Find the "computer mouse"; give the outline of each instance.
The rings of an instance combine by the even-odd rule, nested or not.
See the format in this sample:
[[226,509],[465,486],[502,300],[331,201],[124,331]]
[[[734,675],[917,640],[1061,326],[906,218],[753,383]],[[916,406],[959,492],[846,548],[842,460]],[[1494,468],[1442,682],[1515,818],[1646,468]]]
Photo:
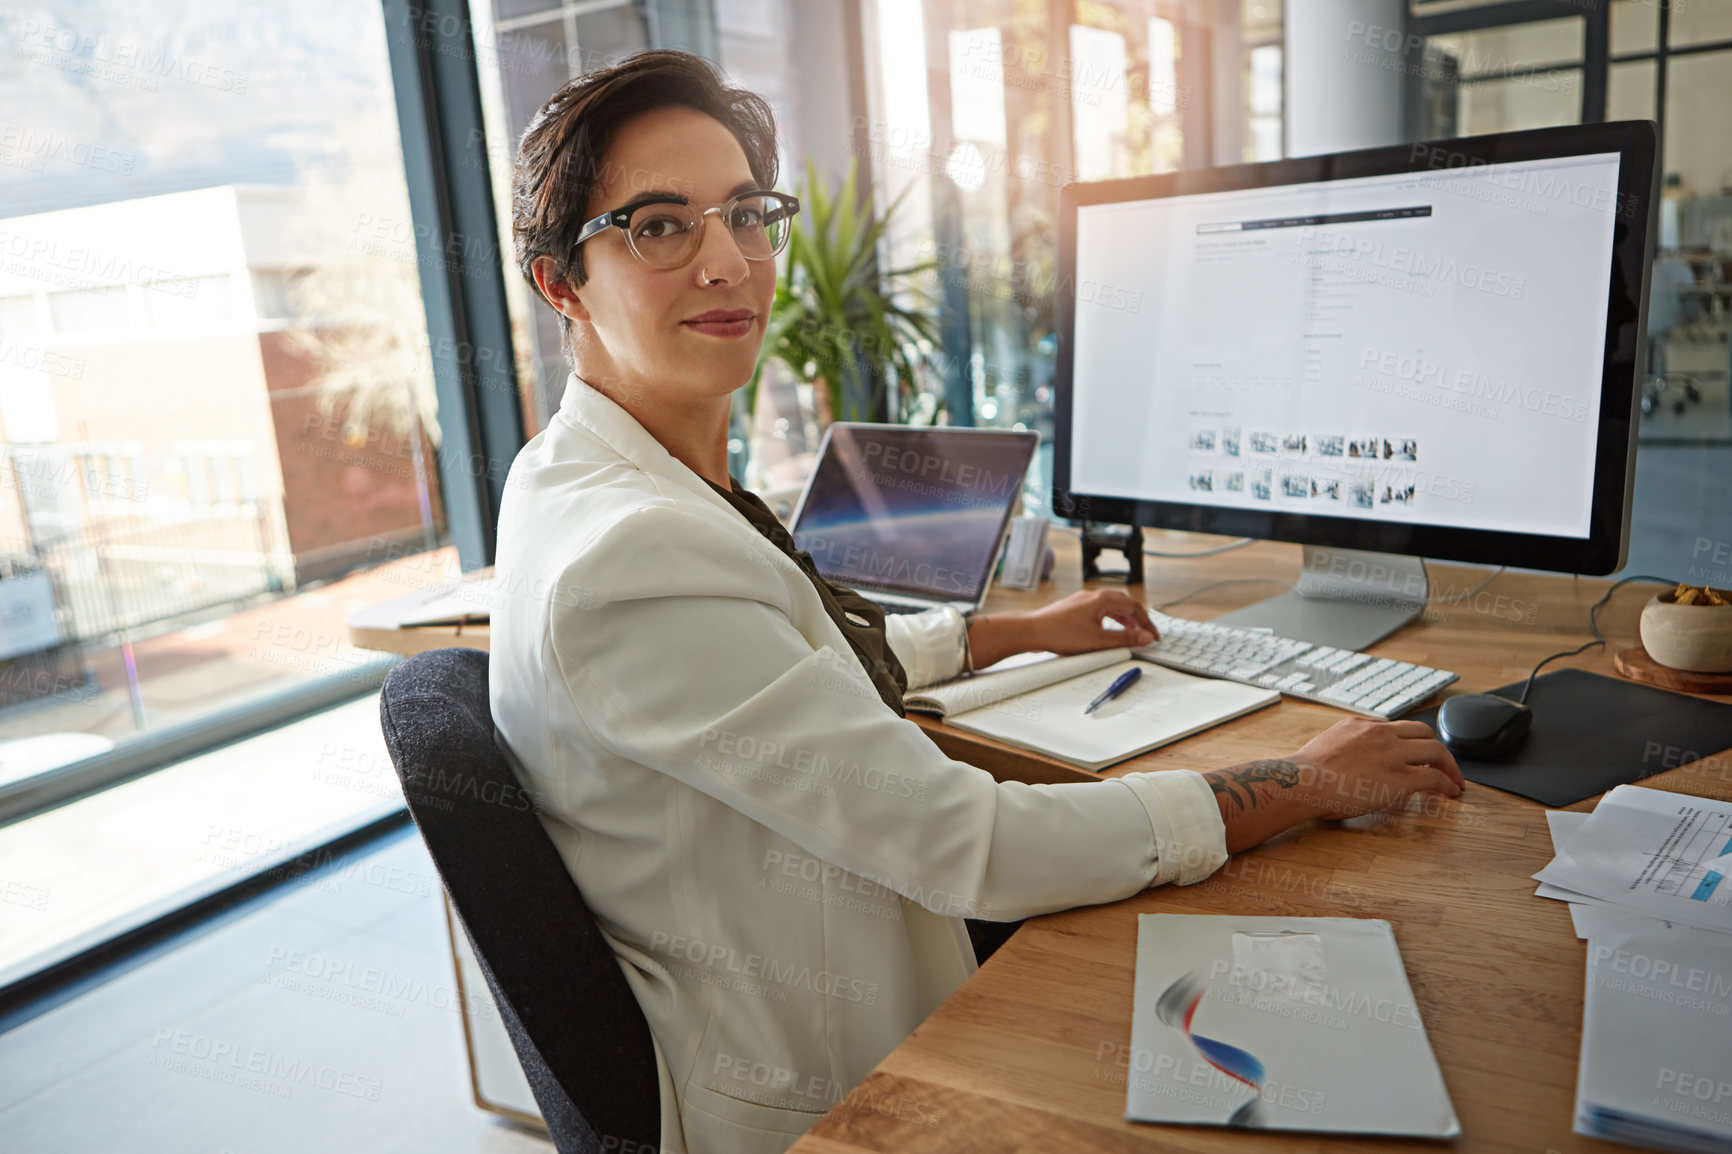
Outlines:
[[1512,751],[1525,737],[1531,727],[1533,716],[1531,707],[1496,694],[1475,694],[1450,697],[1444,701],[1437,716],[1439,738],[1454,755],[1479,759],[1493,759]]

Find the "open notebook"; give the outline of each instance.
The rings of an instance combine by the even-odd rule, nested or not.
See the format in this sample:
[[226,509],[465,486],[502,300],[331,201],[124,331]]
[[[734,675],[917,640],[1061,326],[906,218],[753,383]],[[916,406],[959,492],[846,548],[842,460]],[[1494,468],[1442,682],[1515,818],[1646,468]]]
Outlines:
[[[1129,658],[1129,648],[1115,648],[1033,662],[998,671],[989,671],[905,694],[904,709],[936,714],[955,727],[1003,741],[1085,769],[1097,770],[1279,701],[1280,693],[1228,681],[1200,678]],[[1124,693],[1085,716],[1083,709],[1121,674],[1132,667],[1142,669],[1141,678]]]

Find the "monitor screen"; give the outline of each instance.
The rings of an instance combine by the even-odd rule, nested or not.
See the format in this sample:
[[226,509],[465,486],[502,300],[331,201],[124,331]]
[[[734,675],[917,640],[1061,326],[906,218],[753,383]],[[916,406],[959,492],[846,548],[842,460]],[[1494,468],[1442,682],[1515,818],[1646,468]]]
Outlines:
[[792,525],[797,548],[809,552],[823,577],[861,590],[892,592],[943,601],[976,601],[989,581],[1004,529],[1039,439],[1037,433],[1005,430],[930,428],[838,422],[831,425]]
[[1627,469],[1652,160],[1632,156],[1630,126],[1601,126],[1598,141],[1548,131],[1449,143],[1460,163],[1429,164],[1431,144],[1214,171],[1220,180],[1157,178],[1067,189],[1065,272],[1070,278],[1068,348],[1061,341],[1059,443],[1065,497],[1105,499],[1128,521],[1470,560],[1502,560],[1545,568],[1606,572],[1626,533]]

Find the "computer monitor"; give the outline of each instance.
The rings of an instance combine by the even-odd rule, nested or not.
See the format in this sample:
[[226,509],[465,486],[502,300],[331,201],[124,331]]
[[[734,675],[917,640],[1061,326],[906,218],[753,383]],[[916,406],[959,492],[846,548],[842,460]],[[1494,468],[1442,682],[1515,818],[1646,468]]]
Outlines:
[[1428,594],[1422,557],[1602,575],[1621,567],[1627,546],[1638,370],[1644,356],[1646,285],[1655,228],[1655,125],[1642,121],[1536,130],[1067,186],[1061,192],[1053,507],[1063,517],[1296,542],[1306,546],[1300,590],[1219,619],[1323,643],[1361,649],[1422,611]]

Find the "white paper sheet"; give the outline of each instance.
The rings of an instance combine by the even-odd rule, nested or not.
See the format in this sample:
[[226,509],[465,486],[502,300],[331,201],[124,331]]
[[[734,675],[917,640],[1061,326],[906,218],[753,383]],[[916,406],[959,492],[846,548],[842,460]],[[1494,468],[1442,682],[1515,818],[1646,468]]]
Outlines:
[[1534,876],[1539,881],[1632,910],[1656,919],[1732,932],[1732,877],[1719,859],[1732,852],[1732,804],[1624,784],[1605,796],[1587,820],[1570,834],[1564,848],[1547,867]]
[[1565,845],[1571,836],[1576,832],[1591,818],[1593,814],[1563,810],[1548,810],[1546,814],[1549,832],[1553,843],[1554,854],[1565,853]]

